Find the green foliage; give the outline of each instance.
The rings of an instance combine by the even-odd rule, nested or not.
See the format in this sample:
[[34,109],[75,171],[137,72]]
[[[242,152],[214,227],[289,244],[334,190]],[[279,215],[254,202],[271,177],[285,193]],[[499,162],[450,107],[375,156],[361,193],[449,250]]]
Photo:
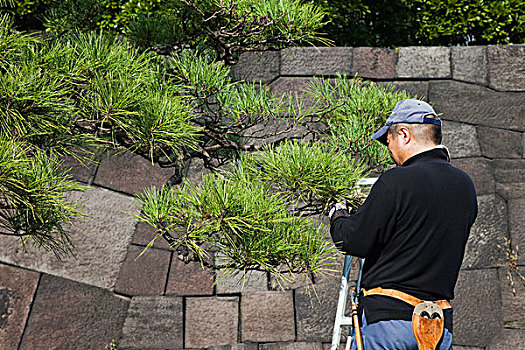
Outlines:
[[428,45],[440,44],[445,45],[453,45],[466,43],[479,45],[494,44],[525,43],[525,2],[520,0],[490,1],[478,0],[474,1],[460,0],[432,1],[418,1],[408,2],[414,11],[416,21],[421,24],[417,32],[417,40],[422,43]]

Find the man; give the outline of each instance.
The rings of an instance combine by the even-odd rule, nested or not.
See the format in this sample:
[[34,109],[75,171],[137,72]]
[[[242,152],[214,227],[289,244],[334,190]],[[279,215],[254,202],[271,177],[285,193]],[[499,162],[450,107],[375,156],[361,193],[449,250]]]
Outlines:
[[348,254],[366,259],[363,269],[362,284],[363,288],[360,306],[364,349],[419,349],[411,326],[415,302],[410,305],[409,300],[424,301],[433,301],[443,309],[444,319],[444,330],[437,349],[452,349],[452,310],[448,301],[454,298],[454,290],[470,229],[477,215],[477,205],[475,189],[469,175],[449,164],[448,150],[441,145],[441,123],[431,106],[421,100],[408,99],[398,102],[385,125],[371,138],[386,145],[397,167],[385,172],[374,185],[364,204],[351,216],[344,207],[337,205],[330,211],[331,234],[335,244]]

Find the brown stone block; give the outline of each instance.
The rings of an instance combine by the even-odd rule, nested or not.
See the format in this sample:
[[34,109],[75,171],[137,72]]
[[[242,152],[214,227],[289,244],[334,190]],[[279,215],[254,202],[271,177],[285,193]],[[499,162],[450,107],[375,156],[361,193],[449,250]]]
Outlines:
[[521,264],[525,264],[525,197],[521,198],[513,199],[508,200],[508,214],[509,228],[512,245],[513,247],[518,246],[520,251],[518,263]]
[[525,330],[508,329],[504,329],[499,335],[494,338],[490,345],[485,349],[490,350],[519,350],[524,349],[525,339]]
[[258,344],[254,343],[237,343],[239,344],[224,345],[208,347],[206,350],[258,350]]
[[412,97],[416,97],[423,100],[428,101],[429,89],[429,83],[425,81],[391,81],[389,82],[383,82],[383,85],[388,86],[390,85],[394,86],[394,92],[405,91]]
[[40,282],[20,348],[20,350],[79,349],[102,349],[112,341],[118,339],[128,305],[128,301],[122,298],[117,297],[107,290],[48,275],[43,275]]
[[239,310],[238,297],[203,297],[201,298],[187,298],[186,303],[185,344],[185,348],[203,348],[220,345],[235,344],[238,340]]
[[167,183],[174,174],[173,168],[162,168],[157,164],[153,165],[150,161],[128,152],[116,156],[113,152],[108,152],[102,159],[95,178],[94,183],[101,186],[131,194],[142,192],[144,189],[152,187],[160,188]]
[[429,98],[433,103],[436,112],[441,113],[443,119],[456,121],[466,123],[519,131],[525,131],[525,93],[498,92],[486,87],[453,81],[431,81],[429,88]]
[[506,199],[519,198],[525,197],[525,159],[512,159],[506,160],[500,159],[494,161],[494,170],[497,193]]
[[157,233],[155,228],[146,223],[140,222],[136,225],[132,241],[132,243],[137,245],[146,246],[154,239],[153,247],[161,249],[174,250],[170,246],[168,242],[162,237],[155,239]]
[[260,349],[258,350],[323,350],[323,346],[322,343],[316,342],[292,342],[290,343],[271,343],[261,344]]
[[338,73],[345,74],[352,74],[352,48],[348,47],[293,47],[281,51],[281,68],[280,75],[294,75],[305,76],[334,75]]
[[493,194],[495,191],[494,170],[493,170],[491,161],[484,158],[463,158],[461,159],[453,159],[452,164],[466,172],[470,176],[473,181],[478,195]]
[[306,106],[311,106],[313,102],[313,98],[306,95],[305,90],[310,90],[310,86],[313,82],[313,78],[293,77],[280,77],[270,85],[270,89],[272,93],[278,96],[285,94],[296,94],[301,102]]
[[83,164],[71,156],[67,156],[62,158],[61,168],[63,171],[68,170],[68,173],[77,181],[90,184],[93,179],[94,175],[96,171],[97,165],[93,163],[86,162]]
[[[525,282],[514,272],[508,269],[508,267],[499,268],[499,275],[501,292],[503,307],[503,317],[505,328],[512,328],[525,329],[525,303],[522,301],[525,296]],[[525,266],[522,265],[518,267],[521,271],[521,275],[525,274]]]
[[454,344],[467,346],[480,347],[484,347],[490,344],[495,337],[497,337],[503,328],[503,316],[498,274],[496,269],[486,269],[484,270],[466,270],[460,271],[459,278],[455,290],[455,298],[452,302],[454,309]]
[[358,47],[353,49],[353,71],[363,78],[378,79],[393,79],[396,74],[396,65],[397,55],[395,51],[391,49],[364,47]]
[[125,260],[121,268],[120,273],[115,286],[115,291],[127,295],[163,295],[170,262],[171,253],[167,251],[153,248],[148,249],[139,257],[140,254],[144,251],[143,247],[131,245]]
[[132,297],[129,307],[128,313],[122,328],[122,334],[118,344],[118,349],[126,350],[167,349],[179,350],[183,348],[183,303],[182,298],[174,297],[152,296]]
[[284,342],[294,340],[295,336],[295,327],[293,298],[291,290],[283,292],[272,292],[250,293],[244,294],[241,299],[241,333],[243,342]]
[[514,45],[494,46],[490,45],[488,48],[488,63],[489,83],[492,88],[505,91],[525,91],[525,45]]
[[187,264],[175,257],[173,257],[167,284],[166,294],[171,295],[209,295],[213,294],[213,289],[214,275],[209,269],[203,269],[199,262],[191,262]]
[[522,137],[523,133],[519,132],[501,129],[479,126],[478,129],[478,135],[480,143],[482,155],[488,158],[522,158]]
[[33,300],[34,294],[37,288],[39,279],[39,273],[34,272],[27,270],[0,264],[0,349],[17,349],[19,343],[21,339],[27,319]]

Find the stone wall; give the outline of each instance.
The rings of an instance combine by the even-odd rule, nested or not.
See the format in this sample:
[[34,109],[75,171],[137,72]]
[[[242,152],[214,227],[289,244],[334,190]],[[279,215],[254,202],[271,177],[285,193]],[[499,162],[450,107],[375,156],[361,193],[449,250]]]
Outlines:
[[[132,195],[150,186],[160,186],[169,180],[173,172],[127,153],[117,157],[108,154],[97,167],[83,168],[69,162],[76,180],[91,185],[91,191],[73,196],[83,199],[83,210],[90,215],[72,235],[78,249],[77,257],[58,262],[51,254],[22,248],[9,237],[0,237],[0,349],[102,349],[113,340],[123,349],[321,350],[329,348],[339,286],[339,278],[315,280],[317,297],[299,280],[288,291],[277,291],[273,280],[264,273],[252,273],[244,280],[223,280],[213,285],[214,275],[195,264],[183,265],[164,241],[159,241],[139,259],[135,260],[153,236],[152,229],[129,220],[128,214],[137,212]],[[467,252],[456,289],[454,343],[457,350],[525,349],[525,287],[514,274],[516,295],[512,291],[507,275],[507,262],[503,246],[507,237],[515,245],[525,248],[525,45],[477,47],[403,47],[396,50],[373,48],[295,48],[262,54],[245,54],[233,71],[234,77],[265,82],[275,92],[300,91],[316,76],[333,77],[336,73],[356,74],[383,84],[391,84],[431,101],[444,120],[444,143],[451,149],[454,164],[468,172],[476,183],[480,212],[468,243]],[[198,178],[203,170],[195,163],[192,177]],[[525,256],[521,256],[517,263],[525,273]]]

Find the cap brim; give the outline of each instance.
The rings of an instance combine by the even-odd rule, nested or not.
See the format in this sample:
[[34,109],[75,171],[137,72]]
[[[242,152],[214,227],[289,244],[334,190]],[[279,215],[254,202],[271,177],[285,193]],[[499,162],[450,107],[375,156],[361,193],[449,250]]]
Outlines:
[[385,138],[386,134],[390,127],[389,125],[385,125],[380,129],[371,137],[373,140],[377,140],[383,143],[386,143],[383,141]]

